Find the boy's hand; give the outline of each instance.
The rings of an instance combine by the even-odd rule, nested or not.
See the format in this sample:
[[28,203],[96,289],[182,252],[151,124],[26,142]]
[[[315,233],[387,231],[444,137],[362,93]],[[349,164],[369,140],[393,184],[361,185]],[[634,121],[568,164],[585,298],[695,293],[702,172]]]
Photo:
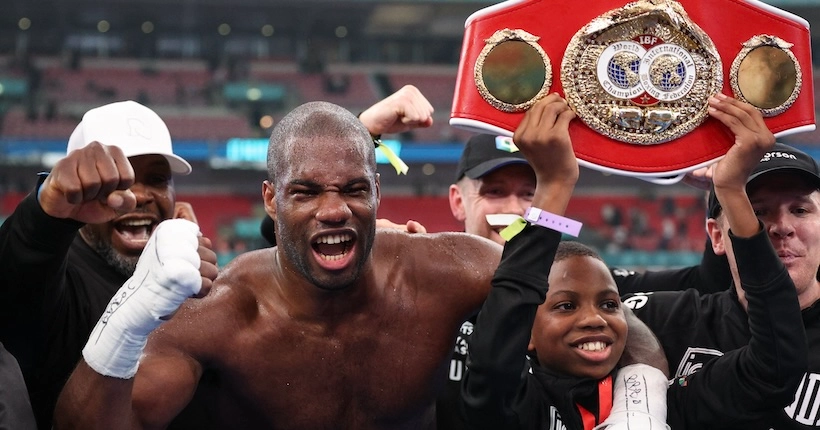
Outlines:
[[513,136],[513,141],[529,162],[536,174],[536,189],[531,205],[558,215],[563,215],[579,175],[579,167],[574,152],[569,134],[569,123],[576,116],[563,98],[556,94],[550,94],[528,110]]
[[752,106],[724,95],[720,94],[709,99],[709,114],[723,123],[735,134],[735,142],[724,157],[714,165],[713,180],[715,194],[723,209],[732,232],[739,237],[750,237],[759,231],[759,222],[746,192],[746,184],[750,174],[765,153],[774,147],[775,138],[764,122],[762,114]]
[[560,181],[574,184],[578,180],[579,170],[572,146],[568,129],[570,121],[575,118],[575,114],[569,107],[565,100],[556,94],[551,94],[538,102],[529,109],[514,134],[513,141],[519,149],[525,156],[534,170],[539,181],[549,182]]

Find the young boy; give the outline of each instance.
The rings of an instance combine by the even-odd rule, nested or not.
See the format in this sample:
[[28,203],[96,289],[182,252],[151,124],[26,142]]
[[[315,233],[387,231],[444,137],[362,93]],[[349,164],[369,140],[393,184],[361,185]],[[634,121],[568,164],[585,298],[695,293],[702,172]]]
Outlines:
[[[506,242],[501,262],[494,276],[492,289],[478,317],[471,339],[467,370],[462,386],[461,407],[469,427],[477,429],[591,429],[605,422],[613,405],[613,394],[617,395],[616,406],[623,407],[628,401],[621,391],[613,391],[613,373],[622,357],[627,339],[627,321],[617,288],[608,268],[592,250],[578,243],[560,243],[562,234],[575,222],[562,218],[578,177],[578,167],[567,131],[574,114],[560,97],[551,95],[527,112],[513,139],[532,166],[536,176],[536,185],[531,208],[518,224],[521,230]],[[662,404],[665,400],[666,378],[661,371],[653,368],[650,373],[657,378],[648,384],[643,377],[630,371],[627,377],[633,376],[641,394],[635,404],[640,406],[637,420],[661,424],[647,415],[648,389]],[[528,352],[532,366],[529,373],[525,357]]]
[[[549,429],[591,429],[608,418],[613,404],[613,388],[616,367],[624,351],[628,331],[627,323],[618,290],[607,266],[594,250],[578,242],[566,241],[542,246],[555,248],[554,260],[550,272],[545,300],[532,315],[532,310],[518,307],[513,303],[521,299],[510,297],[488,306],[500,305],[494,309],[508,308],[504,315],[481,310],[498,325],[506,324],[508,332],[497,337],[498,343],[482,345],[486,325],[478,325],[474,334],[471,358],[481,355],[484,346],[493,349],[493,368],[482,367],[481,359],[470,361],[464,386],[463,396],[467,419],[474,428],[542,429],[547,422]],[[529,321],[524,317],[530,318],[532,329],[526,349],[531,369],[528,373],[519,348],[510,347],[513,340],[528,332],[523,326]],[[486,393],[497,406],[495,410],[486,403],[473,402],[483,394],[474,389],[485,382],[475,383],[476,374],[486,372],[484,379],[497,394]],[[517,291],[510,289],[519,298],[534,292]],[[541,254],[541,259],[530,263],[543,264],[547,257]],[[665,393],[661,377],[661,397]],[[502,388],[507,390],[506,396],[501,392]],[[642,416],[643,421],[652,419]]]

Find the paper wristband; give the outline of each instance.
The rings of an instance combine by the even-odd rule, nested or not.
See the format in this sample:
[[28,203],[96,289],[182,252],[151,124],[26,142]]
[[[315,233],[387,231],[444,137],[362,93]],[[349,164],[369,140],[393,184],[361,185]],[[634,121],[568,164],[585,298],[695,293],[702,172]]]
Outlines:
[[[525,215],[529,220],[530,213],[534,214],[538,211],[537,216],[533,217],[537,221],[531,221],[531,223],[548,228],[577,237],[582,226],[580,222],[563,217],[535,208],[530,208]],[[519,217],[505,228],[499,232],[500,236],[508,242],[525,228],[528,220]]]
[[544,227],[576,237],[579,235],[583,223],[533,207],[527,209],[524,218],[530,223]]

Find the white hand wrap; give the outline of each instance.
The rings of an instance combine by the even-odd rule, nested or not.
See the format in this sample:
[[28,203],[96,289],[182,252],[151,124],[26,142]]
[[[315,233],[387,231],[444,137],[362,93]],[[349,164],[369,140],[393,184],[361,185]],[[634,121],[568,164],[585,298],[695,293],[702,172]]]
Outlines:
[[658,369],[645,364],[633,364],[619,369],[614,379],[613,406],[609,416],[604,422],[597,426],[592,430],[613,430],[642,429],[651,430],[670,429],[666,423],[667,413],[667,395],[668,381],[665,375]]
[[150,333],[164,321],[160,318],[172,315],[186,299],[201,289],[200,260],[198,249],[199,228],[195,223],[181,219],[163,221],[153,233],[141,255],[134,273],[113,297],[91,334],[83,352],[84,359],[91,368],[103,375],[125,379],[131,378],[137,373],[138,362]]

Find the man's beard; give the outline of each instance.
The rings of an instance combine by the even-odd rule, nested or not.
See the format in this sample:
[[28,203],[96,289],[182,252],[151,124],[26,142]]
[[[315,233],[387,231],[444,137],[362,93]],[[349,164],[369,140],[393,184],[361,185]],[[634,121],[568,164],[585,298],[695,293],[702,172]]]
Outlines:
[[139,257],[129,257],[120,254],[109,245],[98,242],[95,246],[95,251],[103,257],[103,258],[115,271],[128,277],[132,276],[135,270]]
[[85,229],[83,235],[86,243],[105,260],[107,264],[117,272],[127,277],[131,277],[135,270],[139,257],[137,256],[132,257],[123,255],[117,252],[113,247],[109,241],[102,240],[95,232]]
[[359,278],[363,268],[369,259],[372,248],[375,235],[375,218],[369,233],[369,234],[358,239],[365,241],[365,245],[360,251],[354,264],[353,270],[343,278],[342,275],[336,275],[324,280],[320,279],[313,271],[309,263],[311,248],[310,244],[304,249],[300,249],[296,246],[287,246],[296,243],[302,238],[297,238],[292,235],[290,229],[279,226],[276,233],[278,249],[283,251],[289,261],[295,265],[297,271],[307,280],[318,288],[323,290],[330,291],[342,290],[347,288],[354,284]]

